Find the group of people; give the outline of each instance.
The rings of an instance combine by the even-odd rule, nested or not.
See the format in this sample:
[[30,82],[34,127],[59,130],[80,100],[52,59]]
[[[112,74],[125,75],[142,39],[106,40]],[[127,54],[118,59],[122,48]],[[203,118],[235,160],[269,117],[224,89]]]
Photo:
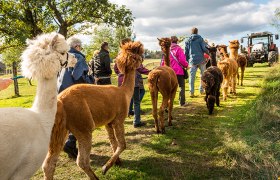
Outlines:
[[[95,51],[92,59],[88,65],[86,61],[85,56],[82,52],[82,44],[81,40],[75,37],[71,37],[67,41],[70,47],[69,52],[76,56],[77,62],[75,66],[62,69],[58,77],[58,93],[62,92],[65,89],[75,84],[86,83],[102,85],[107,85],[111,84],[111,78],[112,70],[110,65],[111,61],[109,53],[109,45],[107,42],[103,42],[100,47],[100,50]],[[207,45],[203,39],[198,33],[198,29],[194,27],[191,31],[191,37],[186,41],[185,52],[178,44],[178,39],[175,35],[171,37],[170,59],[170,66],[174,71],[176,73],[180,89],[179,96],[179,101],[181,106],[186,106],[185,87],[185,83],[184,68],[190,68],[189,86],[190,92],[190,97],[194,97],[194,83],[197,69],[200,69],[201,77],[206,67],[206,63],[204,54],[209,52],[206,47]],[[130,105],[129,111],[129,115],[134,115],[133,125],[136,128],[147,125],[141,121],[141,110],[140,105],[145,93],[142,75],[143,74],[147,75],[150,71],[141,64],[136,72],[134,92]],[[78,150],[76,147],[76,139],[73,134],[70,133],[63,150],[72,158],[77,158]],[[114,70],[118,77],[118,86],[122,85],[124,75],[119,71],[117,66],[115,64]],[[132,40],[130,38],[126,38],[121,41],[122,45]],[[200,83],[200,93],[203,95],[204,91]],[[161,61],[162,66],[165,61]]]

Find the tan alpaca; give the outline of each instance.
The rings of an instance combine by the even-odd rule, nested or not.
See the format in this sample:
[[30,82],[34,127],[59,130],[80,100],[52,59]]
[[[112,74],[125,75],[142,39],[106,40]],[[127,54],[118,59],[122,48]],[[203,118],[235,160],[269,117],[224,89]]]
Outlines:
[[135,82],[135,71],[143,61],[142,55],[144,51],[142,43],[138,42],[129,42],[121,46],[121,51],[116,60],[117,65],[119,69],[124,75],[124,80],[122,86],[118,87],[111,85],[99,85],[81,84],[72,86],[58,95],[58,108],[56,116],[55,124],[52,131],[48,154],[44,162],[43,167],[45,179],[53,179],[54,172],[56,163],[63,145],[68,130],[74,134],[78,141],[78,147],[79,151],[77,159],[78,166],[83,169],[90,179],[98,179],[97,177],[90,167],[90,154],[92,143],[92,131],[96,128],[105,125],[109,138],[113,152],[113,155],[102,168],[104,174],[114,164],[120,163],[119,156],[126,147],[124,127],[124,121],[127,116],[130,102],[133,94]]
[[[222,58],[223,60],[219,62],[218,61],[218,66],[221,70],[223,74],[224,78],[222,85],[223,89],[223,100],[226,100],[228,92],[228,87],[230,88],[230,92],[234,94],[236,94],[236,78],[237,74],[238,66],[237,62],[233,59],[228,57],[230,56],[225,52],[227,52],[226,49],[227,46],[223,45],[217,46],[219,54],[224,58]],[[225,65],[228,70],[225,70]]]
[[[236,60],[238,65],[238,70],[237,70],[238,72],[240,67],[241,70],[241,86],[243,86],[243,84],[244,72],[247,65],[247,60],[246,56],[242,54],[238,54],[239,45],[240,45],[238,40],[231,40],[233,41],[229,41],[230,54],[230,58],[234,59]],[[237,84],[239,85],[239,71],[237,74],[238,82]]]
[[161,106],[159,110],[159,116],[161,129],[161,133],[165,133],[164,116],[164,111],[168,106],[168,125],[171,126],[172,124],[172,115],[173,103],[176,93],[178,85],[178,83],[176,75],[173,69],[169,67],[170,65],[170,61],[169,57],[171,42],[170,38],[161,38],[163,39],[158,39],[159,41],[159,45],[160,45],[164,55],[164,64],[166,65],[158,67],[151,71],[148,76],[148,84],[151,96],[153,108],[153,115],[155,123],[155,127],[158,134],[160,132],[159,127],[157,110],[158,92],[160,92],[161,93],[163,98]]

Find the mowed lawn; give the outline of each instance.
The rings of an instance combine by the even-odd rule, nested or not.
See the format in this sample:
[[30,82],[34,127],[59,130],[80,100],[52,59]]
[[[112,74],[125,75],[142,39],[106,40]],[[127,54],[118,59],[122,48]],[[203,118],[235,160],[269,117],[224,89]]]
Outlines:
[[[221,101],[221,107],[215,107],[214,114],[209,116],[203,97],[197,89],[200,82],[196,81],[196,87],[195,98],[190,98],[188,92],[188,84],[186,81],[186,93],[187,101],[190,105],[183,108],[178,105],[178,92],[175,101],[173,126],[166,128],[166,134],[156,134],[153,119],[151,113],[152,106],[148,89],[141,106],[145,113],[141,117],[144,122],[147,122],[147,126],[135,129],[132,124],[133,117],[127,118],[125,122],[127,148],[121,155],[122,163],[121,167],[113,167],[108,171],[106,175],[102,175],[101,168],[110,157],[112,153],[105,129],[103,127],[96,129],[93,133],[91,157],[91,166],[100,179],[181,179],[252,179],[275,179],[279,171],[280,154],[278,153],[280,145],[279,138],[279,133],[273,135],[277,136],[271,139],[265,138],[267,132],[274,133],[278,131],[267,131],[255,127],[254,116],[256,113],[257,104],[266,90],[264,77],[279,73],[274,79],[267,79],[276,87],[275,91],[278,98],[279,92],[279,76],[280,65],[271,68],[264,64],[255,64],[255,67],[247,68],[245,72],[244,86],[237,86],[237,96],[229,95],[227,102]],[[12,85],[8,89],[0,92],[0,107],[16,106],[27,107],[31,106],[35,92],[35,86],[29,86],[28,81],[24,79],[20,79],[20,91],[21,97],[13,98]],[[56,167],[55,179],[87,179],[85,173],[77,166],[73,160],[67,158],[66,154],[62,152]],[[279,117],[280,110],[279,107],[280,103],[279,98],[273,101],[274,110],[268,109],[265,111],[274,113],[275,118]],[[31,179],[43,179],[43,172],[39,170]],[[272,123],[271,128],[279,129],[279,123]],[[266,104],[270,101],[262,101]],[[268,134],[270,138],[273,134]]]

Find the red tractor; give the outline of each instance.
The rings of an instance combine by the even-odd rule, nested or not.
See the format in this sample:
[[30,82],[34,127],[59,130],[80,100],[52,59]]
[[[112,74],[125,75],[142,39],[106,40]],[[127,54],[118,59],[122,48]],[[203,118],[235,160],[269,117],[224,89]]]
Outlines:
[[[245,48],[241,46],[241,52],[246,52],[248,56],[248,60],[247,65],[252,67],[254,63],[263,63],[268,62],[269,66],[270,66],[274,63],[278,62],[279,56],[278,51],[278,47],[273,42],[273,34],[269,32],[259,32],[257,33],[252,33],[246,37],[241,37],[241,43],[243,43],[244,39],[245,38],[247,38],[247,47],[245,47]],[[275,34],[275,39],[278,40],[279,38],[278,34]]]

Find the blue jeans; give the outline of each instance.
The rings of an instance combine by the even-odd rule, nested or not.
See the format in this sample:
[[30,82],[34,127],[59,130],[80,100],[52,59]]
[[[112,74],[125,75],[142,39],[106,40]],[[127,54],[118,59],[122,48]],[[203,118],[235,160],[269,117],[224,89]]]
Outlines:
[[[190,69],[189,87],[191,95],[192,94],[194,94],[194,85],[196,74],[198,67],[200,70],[200,76],[201,74],[200,78],[202,77],[203,71],[204,73],[206,66],[205,68],[205,64],[199,64],[197,65],[192,65],[192,67]],[[200,80],[200,88],[199,86],[200,93],[203,93],[204,91]]]
[[139,87],[135,87],[134,90],[133,98],[134,110],[134,119],[133,124],[136,125],[140,124],[141,123],[140,110],[140,89]]
[[[145,89],[140,89],[140,104],[145,94]],[[133,101],[133,97],[132,97],[129,108],[129,112],[132,112],[133,110],[133,103],[134,105]]]

